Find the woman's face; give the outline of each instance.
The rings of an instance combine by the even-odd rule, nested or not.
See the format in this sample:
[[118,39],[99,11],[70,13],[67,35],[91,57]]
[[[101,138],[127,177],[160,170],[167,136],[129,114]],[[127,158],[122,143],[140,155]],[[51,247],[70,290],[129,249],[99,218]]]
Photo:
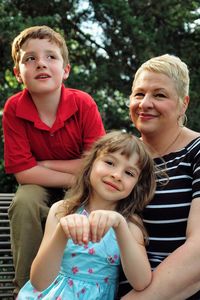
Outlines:
[[152,72],[145,70],[141,72],[141,73],[135,82],[132,92],[130,104],[130,115],[133,122],[137,129],[143,134],[152,134],[160,132],[164,133],[165,130],[175,129],[179,126],[178,121],[180,117],[184,114],[187,107],[187,103],[180,104],[178,99],[178,95],[176,90],[174,81],[166,75],[159,73]]

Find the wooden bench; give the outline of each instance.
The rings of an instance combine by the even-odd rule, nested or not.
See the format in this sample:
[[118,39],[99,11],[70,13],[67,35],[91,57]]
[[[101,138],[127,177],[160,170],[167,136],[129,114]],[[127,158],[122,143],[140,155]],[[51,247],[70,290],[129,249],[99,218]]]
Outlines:
[[14,273],[14,269],[11,249],[10,232],[9,222],[8,215],[7,211],[12,199],[14,195],[15,194],[1,193],[0,194],[0,299],[3,300],[9,300],[13,299],[13,291],[14,287],[13,285]]

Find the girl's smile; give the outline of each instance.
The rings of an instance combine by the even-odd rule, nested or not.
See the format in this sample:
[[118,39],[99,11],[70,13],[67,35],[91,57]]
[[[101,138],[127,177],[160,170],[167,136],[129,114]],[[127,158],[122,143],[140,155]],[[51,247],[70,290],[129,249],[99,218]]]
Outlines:
[[108,205],[112,207],[116,205],[116,202],[127,197],[130,194],[138,180],[140,174],[140,170],[138,166],[138,161],[139,157],[136,153],[132,154],[128,159],[126,156],[122,155],[120,151],[115,152],[101,155],[94,161],[91,173],[90,178],[92,189],[92,203],[96,202],[101,203],[103,207]]

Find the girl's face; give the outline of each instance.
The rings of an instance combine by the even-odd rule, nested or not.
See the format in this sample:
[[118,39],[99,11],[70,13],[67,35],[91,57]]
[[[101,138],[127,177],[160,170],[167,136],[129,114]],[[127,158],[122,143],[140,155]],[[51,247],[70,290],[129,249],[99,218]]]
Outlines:
[[141,72],[141,73],[135,82],[132,93],[130,104],[130,112],[131,118],[136,127],[142,134],[157,133],[162,133],[166,130],[172,130],[179,126],[178,121],[180,116],[184,114],[187,107],[188,101],[187,97],[182,105],[180,105],[174,81],[164,74],[152,72],[145,70]]
[[97,208],[95,209],[114,209],[118,201],[126,197],[130,194],[137,182],[140,174],[140,170],[138,166],[138,161],[139,159],[138,154],[135,153],[128,158],[120,153],[121,151],[105,154],[100,155],[94,162],[91,170],[90,179],[92,190],[91,202],[89,202]]
[[18,81],[23,83],[27,87],[31,94],[41,95],[45,93],[52,93],[60,88],[63,80],[67,78],[69,73],[70,68],[69,64],[65,69],[63,63],[63,58],[61,54],[60,48],[54,43],[48,41],[48,39],[28,39],[22,46],[20,50],[20,54],[19,69],[14,69],[15,74]]

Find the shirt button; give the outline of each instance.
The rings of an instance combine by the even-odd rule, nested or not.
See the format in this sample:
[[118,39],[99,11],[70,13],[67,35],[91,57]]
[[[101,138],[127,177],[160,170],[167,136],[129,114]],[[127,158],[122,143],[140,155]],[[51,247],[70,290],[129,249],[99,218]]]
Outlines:
[[54,136],[54,134],[52,133],[50,133],[50,136]]

